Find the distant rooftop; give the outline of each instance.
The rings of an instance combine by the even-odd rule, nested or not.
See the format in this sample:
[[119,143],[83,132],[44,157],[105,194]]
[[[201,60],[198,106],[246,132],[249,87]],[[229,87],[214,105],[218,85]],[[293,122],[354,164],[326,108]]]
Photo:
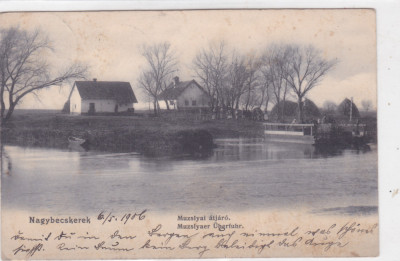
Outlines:
[[163,99],[173,100],[177,99],[188,86],[192,83],[193,83],[199,87],[200,89],[204,91],[202,87],[194,80],[186,81],[179,81],[179,77],[174,77],[174,82],[168,85],[168,87],[160,94],[160,98]]

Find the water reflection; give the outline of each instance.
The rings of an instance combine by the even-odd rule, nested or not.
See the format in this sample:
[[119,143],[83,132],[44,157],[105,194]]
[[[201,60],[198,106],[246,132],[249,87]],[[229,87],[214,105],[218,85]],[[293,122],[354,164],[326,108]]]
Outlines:
[[12,171],[12,161],[10,157],[6,151],[5,150],[3,145],[0,145],[0,158],[1,162],[0,166],[2,175],[3,173],[6,175],[11,175]]
[[[315,147],[314,145],[308,144],[284,142],[265,141],[262,139],[220,139],[216,141],[219,147],[215,151],[214,156],[217,161],[222,160],[246,160],[269,159],[308,159],[332,157],[342,155],[344,150],[346,149],[334,147],[321,147],[323,146]],[[347,150],[353,153],[363,153],[369,150]]]
[[13,160],[12,176],[2,175],[2,204],[9,208],[38,209],[47,209],[55,213],[88,212],[95,212],[103,210],[124,211],[148,209],[165,211],[174,210],[233,210],[308,207],[317,212],[322,209],[340,210],[350,206],[367,206],[359,209],[374,209],[377,205],[377,157],[376,150],[365,152],[346,150],[321,153],[311,145],[265,142],[259,139],[225,139],[216,141],[218,146],[209,158],[192,158],[188,157],[172,158],[148,158],[135,153],[104,153],[89,151],[80,152],[74,151],[50,149],[26,148],[10,146],[5,148],[4,159]]
[[[125,169],[129,168],[129,161],[125,160],[120,154],[100,154],[84,152],[79,154],[77,158],[79,162],[79,168],[81,172],[85,172],[92,171],[94,167],[97,169],[104,171],[117,171],[121,169]],[[129,156],[129,154],[121,154],[125,156]]]

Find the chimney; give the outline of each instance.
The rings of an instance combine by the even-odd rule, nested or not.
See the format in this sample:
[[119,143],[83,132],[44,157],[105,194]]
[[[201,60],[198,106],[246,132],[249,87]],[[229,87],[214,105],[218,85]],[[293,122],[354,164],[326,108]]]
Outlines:
[[179,83],[179,78],[180,77],[176,76],[173,78],[174,82],[174,86],[176,87]]
[[96,82],[97,80],[97,78],[93,78],[93,81]]

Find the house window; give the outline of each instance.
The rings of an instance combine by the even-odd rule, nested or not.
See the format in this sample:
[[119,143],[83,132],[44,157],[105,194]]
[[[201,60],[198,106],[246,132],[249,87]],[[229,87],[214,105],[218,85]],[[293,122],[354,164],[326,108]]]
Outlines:
[[174,105],[174,100],[171,100],[169,101],[170,105]]
[[192,106],[196,106],[196,100],[192,100]]
[[189,101],[187,100],[185,100],[185,106],[189,106]]

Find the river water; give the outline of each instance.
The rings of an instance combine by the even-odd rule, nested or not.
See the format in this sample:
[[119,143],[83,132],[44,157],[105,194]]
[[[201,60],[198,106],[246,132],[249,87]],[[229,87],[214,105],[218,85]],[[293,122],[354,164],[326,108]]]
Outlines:
[[215,141],[218,146],[210,157],[198,159],[188,157],[170,158],[148,158],[135,153],[110,153],[89,151],[85,152],[43,148],[26,148],[15,146],[5,146],[3,155],[2,192],[2,207],[8,209],[14,209],[47,211],[58,215],[85,212],[140,210],[173,211],[181,210],[196,211],[228,210],[233,211],[306,208],[310,213],[323,214],[340,214],[363,215],[376,214],[378,204],[377,171],[377,151],[373,148],[368,151],[359,151],[349,150],[321,153],[309,145],[270,142],[258,139],[223,139]]

